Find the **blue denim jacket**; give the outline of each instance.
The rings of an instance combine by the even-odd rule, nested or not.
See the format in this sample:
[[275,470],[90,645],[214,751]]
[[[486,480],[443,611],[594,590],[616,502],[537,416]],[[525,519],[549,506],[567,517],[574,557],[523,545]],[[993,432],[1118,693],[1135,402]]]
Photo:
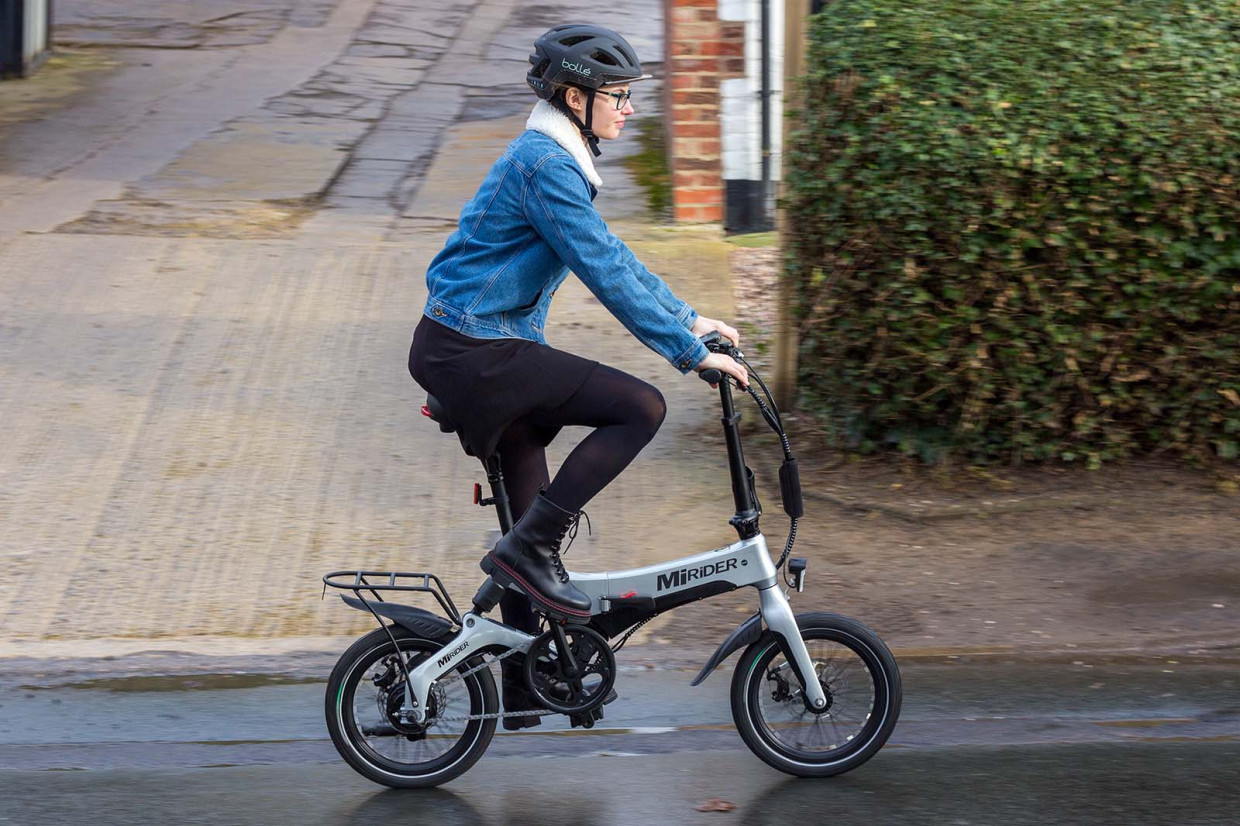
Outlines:
[[692,306],[677,298],[662,280],[646,268],[606,224],[592,202],[598,191],[572,156],[551,137],[529,129],[512,142],[490,170],[476,195],[462,210],[458,227],[427,271],[428,298],[424,313],[453,329],[475,338],[517,337],[545,344],[544,329],[552,297],[571,269],[632,334],[682,372],[689,373],[709,352],[689,329],[698,317]]

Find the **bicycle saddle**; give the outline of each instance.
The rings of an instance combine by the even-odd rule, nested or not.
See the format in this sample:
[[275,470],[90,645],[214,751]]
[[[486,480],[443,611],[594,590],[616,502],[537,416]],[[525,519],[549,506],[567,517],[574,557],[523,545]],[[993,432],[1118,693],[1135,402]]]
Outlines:
[[426,403],[422,408],[422,414],[430,418],[438,424],[441,432],[448,433],[455,432],[456,427],[439,401],[432,395],[428,395]]

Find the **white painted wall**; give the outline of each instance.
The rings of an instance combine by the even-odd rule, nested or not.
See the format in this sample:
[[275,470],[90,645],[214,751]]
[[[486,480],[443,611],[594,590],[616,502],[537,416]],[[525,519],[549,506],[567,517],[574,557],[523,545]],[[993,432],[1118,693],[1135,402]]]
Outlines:
[[48,47],[48,18],[49,12],[47,0],[24,0],[23,65],[30,66]]
[[[745,22],[745,77],[726,80],[721,84],[721,129],[724,179],[761,180],[761,93],[762,85],[761,0],[718,0],[718,16],[720,20]],[[781,168],[784,32],[784,0],[768,0],[770,11],[770,46],[772,178],[779,181]]]

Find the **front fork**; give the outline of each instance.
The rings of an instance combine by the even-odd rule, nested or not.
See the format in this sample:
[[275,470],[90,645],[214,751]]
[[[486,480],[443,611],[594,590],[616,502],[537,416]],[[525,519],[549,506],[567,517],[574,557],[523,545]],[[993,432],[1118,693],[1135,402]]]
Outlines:
[[788,599],[776,584],[759,590],[761,615],[766,625],[779,639],[782,652],[788,660],[796,677],[804,690],[810,706],[817,711],[827,707],[826,697],[807,649],[802,638]]

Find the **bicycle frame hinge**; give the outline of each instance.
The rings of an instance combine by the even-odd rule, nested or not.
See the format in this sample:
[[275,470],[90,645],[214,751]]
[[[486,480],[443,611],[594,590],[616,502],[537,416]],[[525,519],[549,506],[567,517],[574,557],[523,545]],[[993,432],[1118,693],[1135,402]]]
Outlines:
[[733,526],[738,532],[739,539],[744,540],[752,538],[760,533],[759,522],[759,513],[755,510],[748,510],[737,513],[729,520],[729,524]]

